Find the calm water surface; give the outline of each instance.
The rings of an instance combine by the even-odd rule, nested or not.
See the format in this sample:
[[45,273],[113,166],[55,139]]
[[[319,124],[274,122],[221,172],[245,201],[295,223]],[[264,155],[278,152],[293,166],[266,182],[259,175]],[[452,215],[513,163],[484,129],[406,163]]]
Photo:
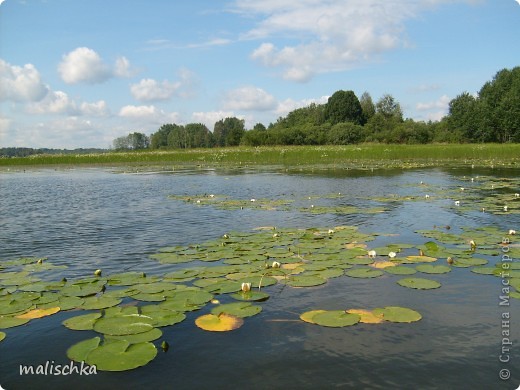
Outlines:
[[[498,361],[502,339],[501,316],[505,309],[499,306],[500,278],[473,274],[467,269],[454,269],[449,274],[426,276],[444,283],[440,289],[429,291],[406,289],[395,284],[399,277],[390,275],[375,279],[333,278],[324,286],[304,289],[269,287],[271,298],[263,304],[263,312],[247,320],[242,329],[222,334],[201,331],[192,323],[202,312],[188,313],[185,322],[161,330],[171,346],[167,353],[160,352],[150,364],[135,370],[121,373],[100,372],[93,376],[20,376],[18,366],[43,364],[48,361],[67,365],[66,350],[74,343],[93,336],[95,332],[75,332],[62,327],[62,321],[79,313],[71,311],[34,321],[27,325],[6,330],[7,336],[0,344],[0,385],[6,389],[113,389],[117,388],[198,389],[320,389],[339,388],[376,389],[516,389],[520,383],[520,311],[518,301],[513,300],[507,309],[511,317],[511,362],[506,365]],[[302,228],[354,225],[364,232],[390,233],[397,236],[381,236],[369,245],[374,247],[394,242],[421,244],[429,240],[417,234],[416,230],[448,225],[456,232],[462,226],[496,226],[506,231],[512,227],[520,231],[519,215],[497,215],[475,212],[459,212],[452,207],[453,198],[437,199],[430,202],[393,202],[384,214],[333,214],[313,215],[298,210],[310,206],[308,198],[341,192],[340,198],[311,200],[322,205],[375,206],[365,198],[395,194],[424,196],[424,190],[416,185],[422,181],[436,188],[455,188],[470,184],[461,177],[480,174],[518,177],[519,171],[407,170],[309,172],[243,171],[220,170],[170,173],[116,174],[107,169],[79,169],[75,170],[33,170],[0,173],[0,261],[22,257],[46,257],[54,264],[70,267],[56,272],[54,280],[86,276],[100,267],[106,275],[131,269],[160,275],[186,265],[162,265],[148,258],[161,247],[194,243],[217,238],[230,231],[248,231],[259,226],[297,227]],[[315,326],[297,321],[299,313],[316,308],[330,308],[401,306],[415,308],[424,318],[415,324],[359,325],[337,329]],[[297,199],[288,211],[222,210],[211,207],[200,207],[169,199],[168,195],[206,194],[223,194],[239,199]],[[507,381],[499,380],[499,370],[509,368],[513,377]],[[500,259],[489,258],[492,265]]]

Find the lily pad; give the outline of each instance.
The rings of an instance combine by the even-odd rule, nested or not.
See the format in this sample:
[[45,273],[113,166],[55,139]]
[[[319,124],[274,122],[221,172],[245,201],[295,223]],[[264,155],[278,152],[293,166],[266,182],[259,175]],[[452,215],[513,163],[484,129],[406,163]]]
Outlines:
[[0,316],[0,329],[5,329],[23,325],[30,321],[29,319],[22,319],[14,317],[4,316]]
[[122,300],[118,298],[106,296],[102,296],[98,297],[94,296],[84,298],[83,304],[78,308],[85,310],[95,310],[102,309],[118,305]]
[[201,316],[196,319],[195,324],[200,328],[207,331],[216,331],[221,332],[234,330],[240,328],[243,324],[244,320],[241,318],[233,315],[222,313],[218,315],[213,314],[209,314]]
[[73,345],[68,349],[66,353],[68,358],[74,361],[79,362],[83,362],[87,359],[88,354],[99,346],[101,340],[100,337],[96,337],[81,341]]
[[287,284],[292,287],[310,287],[324,284],[328,281],[322,277],[309,275],[308,276],[304,275],[294,275],[283,281]]
[[211,314],[219,315],[220,313],[224,313],[236,316],[242,318],[249,317],[257,314],[262,311],[262,307],[257,305],[253,305],[248,302],[236,302],[234,303],[223,304],[215,307],[211,310]]
[[260,302],[265,301],[269,298],[269,294],[266,293],[261,291],[251,291],[243,292],[245,291],[241,291],[234,294],[232,294],[229,296],[236,300],[243,301],[255,301]]
[[417,272],[414,268],[403,266],[397,266],[395,267],[385,268],[385,272],[396,275],[411,275],[416,273]]
[[384,320],[386,321],[402,323],[409,323],[413,322],[418,321],[422,318],[421,314],[414,310],[408,308],[398,307],[387,307],[383,308],[378,308],[373,310],[374,315],[382,315]]
[[141,333],[129,335],[117,336],[113,336],[105,335],[105,340],[123,340],[129,342],[130,344],[134,344],[146,342],[150,342],[158,339],[162,336],[162,332],[159,328],[154,328],[149,331]]
[[102,345],[89,352],[85,360],[87,364],[96,366],[97,370],[106,371],[124,371],[134,369],[147,364],[154,359],[157,354],[157,350],[154,344],[150,342],[132,344],[125,340],[113,340]]
[[113,336],[137,334],[149,331],[153,328],[153,319],[144,315],[123,315],[114,317],[102,318],[96,321],[93,328],[97,332]]
[[422,264],[417,266],[416,267],[417,271],[424,273],[431,274],[442,274],[447,273],[451,271],[451,267],[443,265]]
[[373,268],[358,268],[350,269],[345,271],[345,275],[356,278],[373,278],[381,276],[385,273],[384,272],[377,269],[371,269]]
[[82,315],[72,317],[62,322],[64,326],[72,330],[92,330],[95,322],[101,317],[101,313],[91,313]]
[[484,259],[474,258],[458,258],[454,261],[453,266],[461,268],[465,268],[473,266],[480,266],[485,265],[489,262],[488,261]]
[[328,327],[342,327],[354,325],[360,322],[361,318],[358,314],[354,314],[348,313],[342,310],[335,310],[331,311],[326,311],[322,313],[318,313],[313,316],[312,320],[315,324]]
[[165,309],[155,305],[149,305],[141,307],[141,313],[149,317],[153,320],[153,326],[157,327],[161,327],[173,325],[182,322],[187,316],[183,313]]
[[0,342],[5,339],[6,335],[6,333],[4,332],[0,332]]
[[52,315],[60,311],[60,307],[50,307],[52,308],[42,309],[34,309],[21,315],[16,316],[17,318],[24,319],[34,319],[41,318],[43,317]]
[[362,309],[350,309],[345,312],[352,314],[356,314],[360,316],[360,322],[363,323],[375,324],[383,322],[383,315],[380,313],[374,313],[373,311]]
[[326,312],[326,310],[311,310],[313,311],[308,311],[303,313],[300,315],[300,319],[304,321],[309,323],[316,324],[313,319],[315,315]]
[[420,278],[406,278],[398,281],[397,282],[400,286],[416,289],[435,289],[441,287],[441,283],[437,282],[438,281],[428,279]]

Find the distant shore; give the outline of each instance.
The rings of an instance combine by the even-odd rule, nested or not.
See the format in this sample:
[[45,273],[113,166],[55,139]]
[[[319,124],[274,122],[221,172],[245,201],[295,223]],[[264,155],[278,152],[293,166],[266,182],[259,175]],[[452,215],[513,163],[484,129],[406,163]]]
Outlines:
[[169,165],[213,167],[230,166],[253,166],[272,165],[290,167],[321,165],[359,168],[368,167],[394,167],[409,168],[425,166],[468,165],[487,167],[499,166],[504,167],[520,168],[520,144],[436,144],[414,145],[379,144],[356,144],[358,145],[324,146],[283,146],[261,147],[235,147],[200,149],[151,150],[84,154],[42,154],[25,157],[0,158],[0,167],[60,165],[158,165],[165,164]]

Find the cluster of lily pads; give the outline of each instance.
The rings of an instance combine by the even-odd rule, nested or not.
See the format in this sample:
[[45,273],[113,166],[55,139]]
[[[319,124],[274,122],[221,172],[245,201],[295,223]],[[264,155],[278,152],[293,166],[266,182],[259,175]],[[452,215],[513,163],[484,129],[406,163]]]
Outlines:
[[[444,227],[419,231],[428,241],[420,245],[397,243],[379,247],[369,245],[379,234],[361,232],[353,226],[339,226],[331,229],[282,229],[263,227],[250,232],[231,232],[213,240],[189,245],[163,248],[151,256],[154,260],[173,265],[174,271],[159,275],[147,275],[141,272],[127,272],[104,276],[99,269],[92,276],[74,280],[51,281],[54,270],[65,268],[56,266],[44,259],[22,259],[4,262],[1,266],[0,281],[0,329],[12,328],[63,311],[84,310],[89,312],[67,318],[62,325],[76,331],[88,331],[91,337],[71,346],[66,353],[70,359],[96,365],[98,370],[119,371],[132,369],[146,364],[155,358],[158,349],[156,345],[163,336],[162,328],[175,325],[185,320],[188,312],[204,309],[209,304],[208,312],[195,319],[195,326],[208,331],[227,331],[239,328],[247,318],[262,312],[262,303],[268,300],[273,286],[305,288],[326,284],[330,278],[379,278],[384,276],[394,278],[399,286],[415,289],[433,289],[441,287],[441,282],[425,277],[415,277],[416,272],[423,276],[448,273],[455,267],[470,268],[475,273],[503,277],[504,263],[487,266],[488,261],[480,256],[499,256],[506,234],[509,254],[520,258],[520,247],[514,245],[514,235],[492,227],[464,229],[459,235]],[[413,322],[421,319],[421,314],[412,309],[390,306],[369,311],[360,309],[322,311],[312,310],[301,315],[302,321],[332,327],[379,322]],[[520,298],[520,270],[517,263],[510,263],[508,270],[512,298]],[[159,346],[167,350],[168,341],[163,339]],[[0,332],[0,340],[6,337],[6,332]]]
[[274,210],[290,210],[295,208],[301,212],[308,212],[314,214],[375,214],[387,211],[387,205],[398,202],[409,202],[443,200],[452,200],[451,207],[457,207],[458,211],[476,211],[487,212],[499,215],[520,214],[520,193],[516,192],[520,185],[520,178],[499,178],[484,176],[468,177],[464,176],[459,179],[463,182],[467,182],[467,186],[439,187],[428,183],[422,182],[409,186],[414,188],[411,194],[400,195],[394,194],[378,195],[357,200],[374,202],[371,204],[360,207],[351,204],[347,205],[329,205],[317,204],[324,199],[344,199],[347,194],[333,193],[299,198],[295,195],[293,199],[234,199],[228,195],[219,194],[170,195],[169,198],[200,206],[211,206],[223,209],[234,210],[239,209]]

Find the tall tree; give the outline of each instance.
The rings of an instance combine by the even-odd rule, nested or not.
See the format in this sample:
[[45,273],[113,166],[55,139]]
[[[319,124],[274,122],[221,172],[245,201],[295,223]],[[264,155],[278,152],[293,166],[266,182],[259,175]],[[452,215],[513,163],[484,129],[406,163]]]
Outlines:
[[341,90],[337,91],[329,98],[325,108],[325,120],[333,125],[342,122],[352,122],[356,124],[362,124],[363,120],[362,113],[362,108],[358,99],[354,92],[350,90],[348,91]]
[[214,135],[215,143],[218,146],[236,146],[240,144],[241,139],[245,132],[245,127],[244,120],[239,119],[235,117],[229,117],[215,123],[213,135]]
[[392,95],[388,94],[384,94],[378,101],[375,106],[376,110],[376,113],[382,114],[385,118],[390,119],[390,118],[395,119],[398,121],[403,121],[403,113],[399,103],[397,101]]
[[368,92],[365,91],[361,96],[359,100],[360,100],[360,104],[362,109],[362,116],[363,124],[367,123],[370,118],[376,113],[376,109],[371,96]]

